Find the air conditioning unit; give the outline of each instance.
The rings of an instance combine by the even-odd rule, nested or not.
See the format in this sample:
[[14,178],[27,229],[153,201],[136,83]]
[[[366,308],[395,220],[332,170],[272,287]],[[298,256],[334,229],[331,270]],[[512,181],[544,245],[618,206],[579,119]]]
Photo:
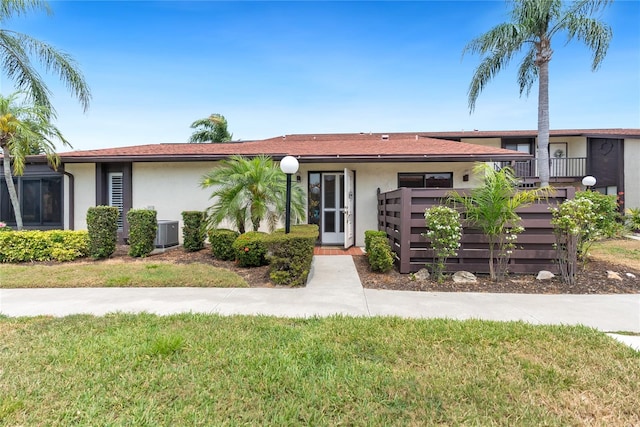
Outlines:
[[177,246],[179,243],[179,239],[178,235],[179,229],[179,225],[178,221],[166,220],[157,220],[157,232],[154,244],[156,248],[165,248],[173,246]]

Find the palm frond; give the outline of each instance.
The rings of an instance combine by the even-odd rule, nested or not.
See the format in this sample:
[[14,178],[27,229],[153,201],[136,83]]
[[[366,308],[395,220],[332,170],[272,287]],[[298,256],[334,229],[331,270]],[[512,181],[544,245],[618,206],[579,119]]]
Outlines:
[[[270,157],[262,155],[250,159],[239,156],[232,156],[228,159],[221,161],[217,167],[210,171],[201,178],[201,187],[214,189],[210,198],[214,199],[214,205],[209,210],[213,224],[216,220],[220,222],[225,218],[231,221],[241,217],[244,223],[251,222],[254,228],[259,227],[262,221],[266,221],[270,230],[283,217],[286,197],[286,180],[285,175],[273,161]],[[304,212],[304,192],[296,183],[292,188],[292,214],[296,219],[302,216]]]
[[484,55],[481,62],[476,69],[468,90],[468,104],[470,112],[474,111],[476,102],[479,95],[488,83],[503,69],[509,64],[513,56],[520,51],[530,34],[524,31],[517,25],[510,23],[503,23],[493,28],[486,33],[473,40],[465,47],[463,52],[467,52]]
[[194,121],[190,126],[193,129],[198,129],[191,136],[188,142],[193,143],[227,142],[232,140],[232,136],[227,129],[228,123],[224,116],[220,114],[214,113],[208,117]]
[[568,20],[566,26],[568,33],[568,38],[567,43],[571,41],[574,37],[586,44],[593,54],[592,65],[592,72],[598,69],[608,50],[613,34],[611,27],[604,23],[592,18],[584,16],[575,16]]
[[24,15],[33,11],[41,10],[50,15],[52,13],[51,10],[46,2],[41,0],[10,0],[12,1],[2,0],[0,3],[0,21],[2,21],[12,17]]
[[37,103],[44,106],[53,112],[49,98],[52,94],[42,78],[32,65],[28,54],[23,47],[19,39],[9,32],[5,30],[0,30],[0,51],[1,65],[2,69],[8,78],[14,82],[17,89],[27,93],[29,97]]
[[78,66],[74,59],[68,54],[55,48],[48,44],[22,33],[19,38],[21,43],[41,64],[46,70],[52,72],[57,75],[73,96],[77,98],[85,112],[88,110],[91,99],[91,93],[83,75],[79,70]]

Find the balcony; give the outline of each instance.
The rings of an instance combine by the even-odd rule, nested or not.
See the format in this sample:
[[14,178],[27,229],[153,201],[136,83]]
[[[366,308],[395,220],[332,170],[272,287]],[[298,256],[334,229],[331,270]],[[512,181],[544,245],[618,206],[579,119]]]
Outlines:
[[[569,182],[584,177],[587,173],[587,157],[578,157],[576,158],[549,158],[550,168],[550,179],[559,182]],[[508,166],[513,168],[517,177],[524,179],[537,179],[539,176],[537,169],[537,159],[531,159],[520,161],[502,162],[496,163],[496,167],[500,168]]]

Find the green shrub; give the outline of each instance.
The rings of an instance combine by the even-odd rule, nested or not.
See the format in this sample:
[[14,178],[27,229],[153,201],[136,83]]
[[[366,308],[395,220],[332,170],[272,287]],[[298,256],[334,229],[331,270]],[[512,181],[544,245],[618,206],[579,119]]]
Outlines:
[[566,200],[557,207],[551,207],[552,217],[551,224],[553,225],[556,238],[556,246],[558,265],[562,279],[565,283],[573,285],[575,281],[579,259],[586,260],[588,250],[592,243],[600,237],[600,232],[596,226],[597,216],[594,204],[589,198],[575,198],[570,200]]
[[629,208],[626,215],[625,220],[626,218],[626,224],[632,232],[640,232],[640,208]]
[[4,232],[11,231],[13,230],[3,222],[0,222],[0,232]]
[[245,267],[253,267],[265,265],[267,264],[266,253],[267,255],[267,234],[265,233],[252,231],[239,235],[232,245],[235,254],[235,258],[240,266]]
[[129,223],[129,255],[133,257],[147,257],[154,249],[154,242],[157,231],[157,214],[155,210],[139,209],[132,209],[127,214],[127,219]]
[[116,248],[118,220],[119,212],[117,207],[109,206],[96,206],[88,209],[86,218],[89,238],[89,255],[96,259],[108,257],[114,253]]
[[208,236],[211,247],[212,255],[216,258],[222,260],[231,261],[236,259],[236,255],[232,245],[239,235],[237,231],[226,229],[213,229],[208,232]]
[[384,231],[370,230],[366,230],[365,233],[365,250],[366,254],[370,254],[370,247],[372,238],[377,237],[382,237],[387,238],[386,232]]
[[448,257],[457,255],[457,251],[460,246],[460,242],[462,235],[462,226],[460,220],[460,214],[452,208],[446,206],[438,205],[425,210],[425,223],[427,230],[422,236],[428,238],[433,252],[433,261],[431,265],[431,271],[438,281],[442,281],[444,277],[444,273]]
[[617,195],[607,195],[594,191],[585,191],[577,192],[575,196],[576,200],[589,199],[593,204],[592,208],[596,216],[594,224],[599,235],[606,238],[614,237],[622,231],[622,216],[618,210]]
[[190,252],[198,251],[204,248],[204,243],[206,235],[205,224],[205,213],[200,211],[182,211],[183,223],[183,245],[184,249]]
[[304,286],[310,272],[313,258],[313,251],[319,232],[317,225],[299,225],[291,227],[290,234],[285,234],[282,230],[278,230],[269,237],[268,241],[269,253],[269,270],[270,278],[276,285],[295,286]]
[[394,255],[386,237],[375,236],[370,239],[370,251],[368,254],[368,261],[373,271],[380,272],[387,272],[392,269],[394,262]]
[[88,256],[89,250],[89,239],[87,231],[57,230],[48,231],[22,231],[0,233],[0,262],[7,263],[38,261],[70,261],[80,257]]

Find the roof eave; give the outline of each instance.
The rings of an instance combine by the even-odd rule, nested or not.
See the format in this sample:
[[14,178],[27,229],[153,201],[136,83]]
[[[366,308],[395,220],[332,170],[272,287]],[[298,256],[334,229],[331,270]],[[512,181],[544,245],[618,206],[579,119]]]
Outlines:
[[[483,161],[495,161],[526,160],[534,157],[530,155],[492,154],[438,155],[425,154],[415,155],[296,155],[292,153],[299,161],[306,162],[352,162],[356,161],[375,162],[456,162]],[[98,163],[121,162],[171,162],[182,161],[186,162],[199,161],[217,161],[226,159],[231,155],[144,155],[128,156],[62,156],[61,161],[65,163]],[[275,160],[279,160],[286,156],[286,152],[276,154],[268,154]],[[250,157],[260,154],[245,154],[239,153],[239,155]]]

